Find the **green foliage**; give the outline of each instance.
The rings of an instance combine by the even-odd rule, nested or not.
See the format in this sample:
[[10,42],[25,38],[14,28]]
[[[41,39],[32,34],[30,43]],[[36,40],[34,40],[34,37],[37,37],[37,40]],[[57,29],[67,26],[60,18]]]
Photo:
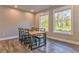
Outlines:
[[56,23],[56,31],[64,31],[62,32],[66,31],[64,32],[70,32],[71,30],[71,19],[64,19],[66,20],[61,21],[63,20],[57,20]]
[[48,16],[45,16],[47,17],[43,17],[45,18],[41,20],[40,24],[43,29],[44,27],[47,32],[48,30]]
[[56,31],[69,32],[71,31],[71,10],[70,9],[68,10],[62,11],[55,13],[55,21],[56,19],[55,27]]

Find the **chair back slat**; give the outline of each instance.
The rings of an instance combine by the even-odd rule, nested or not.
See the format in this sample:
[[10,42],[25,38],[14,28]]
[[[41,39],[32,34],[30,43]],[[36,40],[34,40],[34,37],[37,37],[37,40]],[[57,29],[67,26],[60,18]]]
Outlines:
[[29,30],[27,29],[22,28],[18,28],[19,32],[19,38],[22,39],[28,36],[29,36]]

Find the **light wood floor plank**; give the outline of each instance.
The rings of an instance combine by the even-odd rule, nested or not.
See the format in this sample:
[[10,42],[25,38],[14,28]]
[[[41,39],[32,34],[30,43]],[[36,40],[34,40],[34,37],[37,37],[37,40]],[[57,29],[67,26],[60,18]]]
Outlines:
[[49,39],[48,38],[46,47],[44,46],[37,49],[33,50],[32,51],[25,46],[21,44],[20,43],[18,40],[19,39],[14,39],[10,40],[4,40],[0,41],[0,53],[78,53],[79,51],[79,46],[77,45],[75,45],[63,42],[53,40]]

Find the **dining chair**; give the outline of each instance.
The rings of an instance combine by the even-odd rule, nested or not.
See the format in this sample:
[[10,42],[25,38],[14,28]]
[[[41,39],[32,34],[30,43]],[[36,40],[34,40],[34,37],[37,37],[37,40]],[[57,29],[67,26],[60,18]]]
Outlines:
[[19,32],[19,40],[22,44],[23,42],[23,28],[18,28]]
[[37,38],[39,43],[38,46],[46,45],[46,33],[44,28],[36,28],[36,31],[42,32],[44,33],[37,34],[35,38]]
[[29,35],[29,29],[19,28],[18,27],[19,33],[19,41],[25,45],[29,45],[29,49],[30,47],[32,51],[33,48],[34,50],[33,46],[37,45],[37,39],[36,41],[35,37]]

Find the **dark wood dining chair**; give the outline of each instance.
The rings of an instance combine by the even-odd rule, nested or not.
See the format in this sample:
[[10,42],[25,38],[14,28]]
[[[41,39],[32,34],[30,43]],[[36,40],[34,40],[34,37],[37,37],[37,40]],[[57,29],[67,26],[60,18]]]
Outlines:
[[18,29],[19,31],[19,41],[25,45],[29,45],[29,49],[30,47],[32,51],[33,48],[34,50],[33,46],[37,45],[37,39],[36,41],[35,37],[31,37],[29,34],[29,29],[20,28]]
[[36,28],[36,31],[42,32],[44,33],[37,34],[36,37],[38,39],[39,45],[38,46],[46,45],[46,33],[44,28]]
[[22,28],[18,28],[19,32],[19,41],[24,44],[26,40],[28,42],[26,38],[26,37],[29,38],[30,38],[29,34],[29,30],[27,29]]

